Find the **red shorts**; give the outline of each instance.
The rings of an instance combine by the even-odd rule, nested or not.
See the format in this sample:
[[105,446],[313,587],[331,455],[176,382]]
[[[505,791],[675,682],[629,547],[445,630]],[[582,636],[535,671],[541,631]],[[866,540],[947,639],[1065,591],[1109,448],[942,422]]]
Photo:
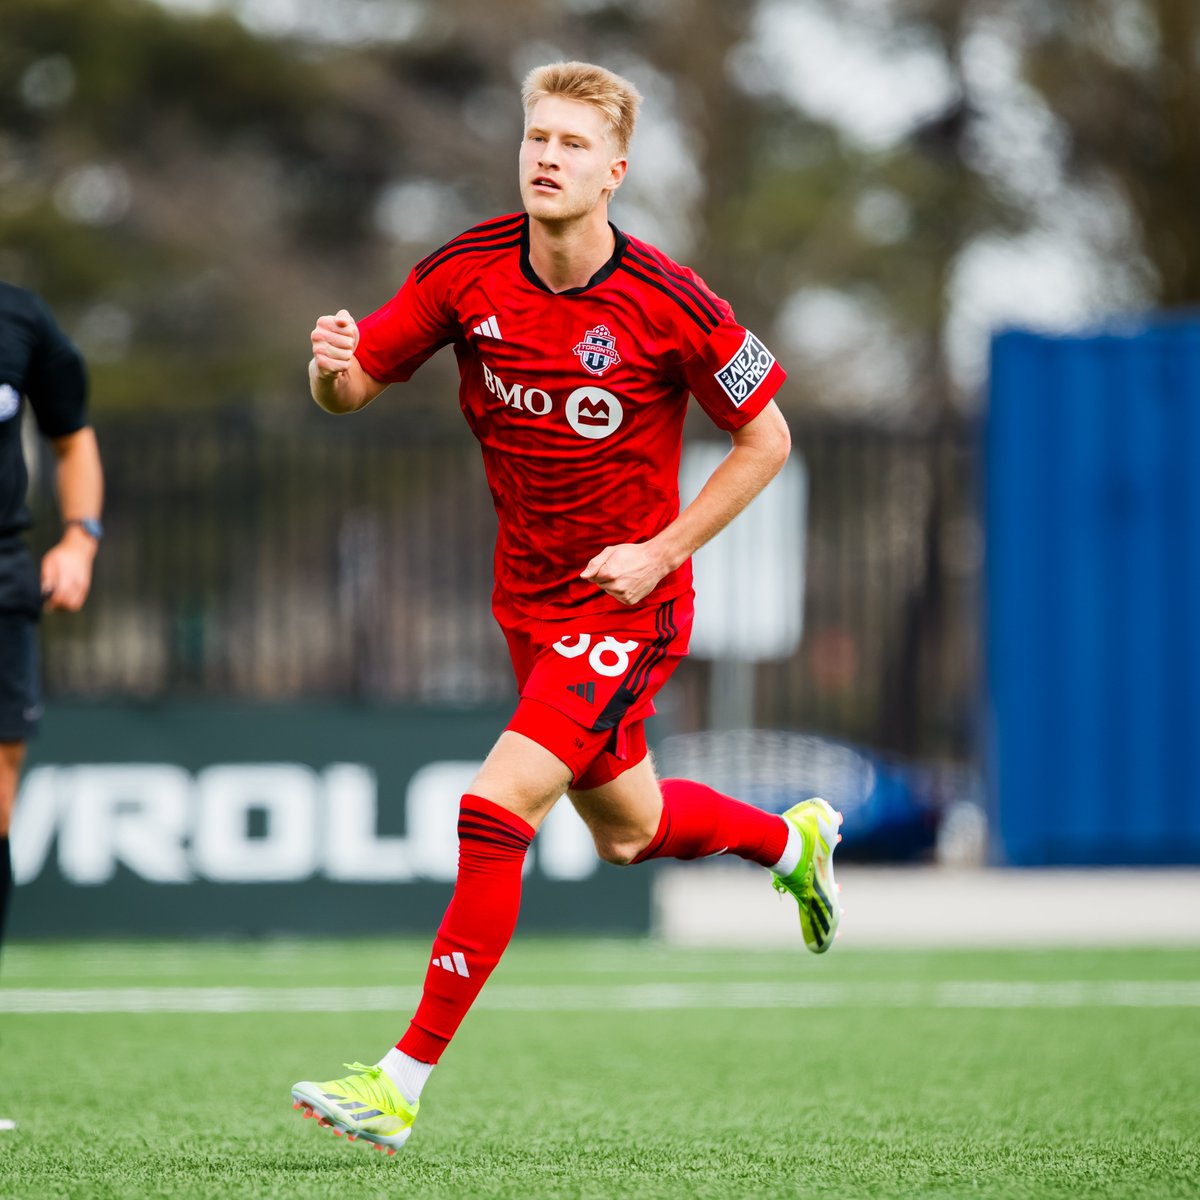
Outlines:
[[691,591],[664,601],[622,611],[550,621],[521,614],[496,596],[492,608],[507,641],[521,699],[508,728],[530,738],[559,758],[572,771],[572,787],[583,790],[602,786],[642,760],[647,752],[643,720],[655,711],[653,698],[687,652],[693,615],[693,596]]

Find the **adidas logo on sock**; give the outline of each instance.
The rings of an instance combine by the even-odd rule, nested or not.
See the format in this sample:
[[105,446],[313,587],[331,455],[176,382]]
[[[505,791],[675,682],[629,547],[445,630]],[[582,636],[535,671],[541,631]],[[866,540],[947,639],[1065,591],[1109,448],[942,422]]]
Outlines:
[[469,978],[469,972],[463,954],[459,952],[453,952],[452,955],[444,955],[432,958],[431,965],[457,974],[465,978]]
[[595,688],[594,680],[573,685],[568,685],[566,690],[581,697],[589,704],[594,704]]
[[502,336],[497,323],[497,319],[494,313],[484,321],[473,328],[472,332],[482,337],[486,337],[498,340],[503,340]]

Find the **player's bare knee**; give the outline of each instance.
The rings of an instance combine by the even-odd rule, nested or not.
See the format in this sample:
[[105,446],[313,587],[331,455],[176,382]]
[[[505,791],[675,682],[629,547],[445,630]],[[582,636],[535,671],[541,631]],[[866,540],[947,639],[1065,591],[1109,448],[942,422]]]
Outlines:
[[625,843],[596,842],[597,855],[605,862],[617,866],[626,866],[631,864],[636,855],[637,851],[629,848]]
[[594,834],[594,840],[598,856],[605,862],[617,866],[627,866],[632,864],[645,848],[651,839],[626,835],[606,835]]

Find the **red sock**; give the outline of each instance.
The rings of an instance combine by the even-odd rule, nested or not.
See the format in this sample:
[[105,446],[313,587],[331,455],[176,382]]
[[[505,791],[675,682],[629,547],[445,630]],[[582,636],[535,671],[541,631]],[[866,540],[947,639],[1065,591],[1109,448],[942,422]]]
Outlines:
[[468,794],[462,798],[458,827],[460,850],[456,888],[433,944],[431,964],[427,971],[422,999],[408,1029],[396,1048],[416,1059],[435,1064],[502,955],[512,935],[518,917],[524,857],[535,830],[521,818],[486,799]]
[[729,853],[769,867],[777,863],[783,855],[788,839],[788,826],[780,817],[722,794],[703,784],[681,779],[662,780],[663,811],[658,829],[652,841],[633,861],[639,863],[649,859],[666,857],[687,860],[723,853]]

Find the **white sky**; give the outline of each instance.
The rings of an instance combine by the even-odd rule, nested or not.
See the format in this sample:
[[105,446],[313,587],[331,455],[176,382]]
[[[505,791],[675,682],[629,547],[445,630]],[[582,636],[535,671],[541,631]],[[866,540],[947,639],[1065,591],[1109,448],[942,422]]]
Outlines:
[[873,22],[842,15],[836,18],[826,6],[813,0],[764,0],[758,11],[749,43],[735,51],[732,64],[742,85],[752,92],[780,94],[814,117],[837,125],[846,135],[865,149],[884,150],[898,143],[915,124],[944,110],[956,95],[955,83],[936,45],[916,35],[900,41]]
[[423,6],[414,0],[297,0],[157,0],[163,7],[196,14],[231,12],[251,31],[268,36],[300,36],[335,44],[349,45],[383,41],[401,41],[413,35],[423,18]]
[[[964,45],[963,68],[974,106],[981,112],[971,149],[971,165],[987,177],[994,188],[1030,214],[1034,230],[1019,238],[981,237],[966,247],[952,271],[945,345],[953,376],[968,397],[977,394],[985,378],[990,337],[995,330],[1013,325],[1062,331],[1093,323],[1108,314],[1145,304],[1143,281],[1134,270],[1113,268],[1108,250],[1137,236],[1121,198],[1102,189],[1069,188],[1060,171],[1066,134],[1019,73],[1020,13],[1014,9],[999,17],[981,17]],[[750,41],[733,53],[732,66],[748,89],[782,96],[811,116],[833,124],[858,149],[885,155],[918,124],[946,108],[956,98],[957,87],[938,44],[915,35],[898,43],[887,27],[891,0],[845,0],[840,8],[817,0],[763,0]],[[780,325],[796,350],[820,358],[852,343],[856,335],[884,364],[873,383],[864,378],[857,390],[864,404],[874,405],[890,390],[893,404],[902,404],[901,392],[885,383],[901,379],[902,346],[886,353],[886,315],[861,299],[821,287],[802,289],[785,308]],[[880,214],[895,228],[903,228],[903,212],[883,196],[867,206],[860,199],[858,217]],[[1123,32],[1116,44],[1140,48],[1138,29]],[[1123,6],[1115,0],[1097,0],[1117,22]]]

